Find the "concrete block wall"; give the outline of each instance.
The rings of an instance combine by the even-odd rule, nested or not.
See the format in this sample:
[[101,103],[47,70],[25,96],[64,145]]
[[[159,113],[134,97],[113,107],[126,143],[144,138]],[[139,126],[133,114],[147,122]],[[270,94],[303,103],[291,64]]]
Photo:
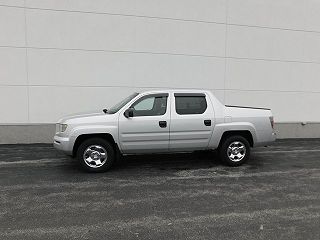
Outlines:
[[[31,135],[19,138],[23,126],[33,129],[37,126],[42,126],[41,134],[47,139],[51,139],[51,127],[43,128],[44,125],[51,126],[62,116],[74,113],[96,110],[111,106],[131,92],[162,88],[203,88],[212,90],[223,103],[272,108],[277,124],[291,128],[300,128],[299,122],[312,122],[308,126],[316,129],[311,134],[303,128],[294,134],[278,134],[285,137],[320,137],[316,134],[320,120],[320,112],[315,109],[320,100],[320,2],[316,0],[280,0],[276,1],[262,0],[97,0],[68,0],[64,1],[50,0],[0,0],[0,126],[1,143],[42,141],[40,137]],[[8,135],[7,126],[16,141]]]

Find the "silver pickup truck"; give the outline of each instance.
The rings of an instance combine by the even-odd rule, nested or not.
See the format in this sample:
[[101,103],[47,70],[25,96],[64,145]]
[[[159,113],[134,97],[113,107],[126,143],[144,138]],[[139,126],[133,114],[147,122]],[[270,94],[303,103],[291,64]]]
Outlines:
[[99,113],[78,115],[61,119],[56,126],[56,133],[54,137],[54,147],[76,158],[84,170],[91,172],[103,172],[110,168],[119,154],[167,153],[180,152],[190,152],[198,150],[209,150],[218,149],[219,156],[224,163],[230,166],[238,166],[246,162],[250,154],[250,147],[263,146],[275,141],[276,135],[273,127],[274,123],[270,109],[233,106],[223,106],[210,91],[192,90],[164,90],[132,94],[108,110],[105,109]]

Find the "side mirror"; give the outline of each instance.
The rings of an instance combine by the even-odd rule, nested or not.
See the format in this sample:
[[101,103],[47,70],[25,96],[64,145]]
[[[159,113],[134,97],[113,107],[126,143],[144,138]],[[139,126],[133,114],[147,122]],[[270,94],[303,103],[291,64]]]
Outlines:
[[133,108],[131,108],[127,109],[124,113],[124,115],[126,118],[130,118],[133,117]]

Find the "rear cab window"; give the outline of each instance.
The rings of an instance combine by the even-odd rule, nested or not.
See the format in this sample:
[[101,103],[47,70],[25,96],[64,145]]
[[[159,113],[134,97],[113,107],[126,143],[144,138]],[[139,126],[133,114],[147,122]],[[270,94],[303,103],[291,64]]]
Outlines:
[[174,95],[175,99],[175,103],[176,113],[180,115],[201,114],[202,114],[206,111],[207,107],[207,103],[205,94],[201,93],[175,93]]

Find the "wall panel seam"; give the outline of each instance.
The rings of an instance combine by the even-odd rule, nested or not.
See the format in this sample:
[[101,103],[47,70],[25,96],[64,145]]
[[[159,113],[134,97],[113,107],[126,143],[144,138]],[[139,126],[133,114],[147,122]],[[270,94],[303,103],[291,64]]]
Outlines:
[[157,16],[139,15],[132,14],[116,13],[105,12],[89,11],[73,10],[63,9],[56,9],[48,8],[30,7],[12,6],[10,5],[0,4],[0,7],[17,8],[24,8],[30,10],[48,11],[57,12],[73,13],[90,14],[100,15],[119,16],[127,17],[140,18],[154,19],[165,20],[179,21],[188,22],[202,23],[211,24],[219,24],[217,25],[225,24],[224,22],[214,21],[199,20],[193,19],[176,18],[170,17],[161,17]]
[[[163,90],[170,89],[196,89],[203,90],[204,88],[184,87],[183,88],[179,87],[170,87],[170,88],[154,86],[136,86],[116,85],[54,85],[42,84],[18,85],[0,84],[0,86],[7,87],[27,87],[25,86],[34,87],[48,87],[67,88],[127,88],[132,89],[136,88],[145,89],[159,89]],[[217,88],[211,89],[213,88],[205,88],[205,90],[224,90],[224,88]]]
[[226,5],[225,20],[226,24],[225,25],[225,50],[224,55],[225,59],[224,60],[225,64],[224,75],[224,86],[223,101],[225,104],[226,100],[226,93],[225,88],[226,90],[227,71],[227,54],[228,32],[228,12],[229,2],[230,1],[226,0]]
[[[143,89],[159,89],[164,90],[168,89],[166,87],[150,86],[134,86],[136,87],[125,85],[67,85],[51,84],[53,85],[47,84],[33,84],[27,85],[19,84],[15,85],[5,84],[0,84],[0,86],[5,87],[27,87],[25,86],[34,87],[46,87],[67,88],[125,88],[132,89],[136,88]],[[262,89],[251,89],[229,88],[205,88],[183,87],[170,87],[170,89],[194,89],[203,90],[203,89],[215,91],[236,91],[257,92],[264,92],[285,93],[302,93],[319,94],[320,92],[320,91],[316,91],[296,90],[284,90]]]
[[34,47],[30,46],[26,47],[7,45],[0,45],[0,48],[14,48],[23,49],[25,48],[39,50],[49,50],[66,51],[99,52],[113,53],[136,54],[142,54],[159,55],[180,56],[193,57],[214,58],[225,58],[229,59],[246,60],[267,61],[276,62],[287,62],[307,64],[320,64],[320,62],[312,61],[301,61],[299,60],[281,59],[262,58],[246,57],[227,56],[211,55],[194,54],[180,53],[158,52],[138,51],[118,50],[96,49],[92,49],[70,48],[66,48],[44,47]]
[[[24,7],[24,19],[25,29],[24,27],[25,33],[25,58],[26,70],[26,74],[27,88],[26,86],[27,92],[27,121],[30,122],[30,102],[29,85],[29,78],[28,55],[28,51],[27,30],[27,23],[26,10]],[[26,6],[26,0],[24,0],[24,6]]]
[[307,64],[320,64],[320,62],[312,61],[304,61],[298,60],[282,59],[262,58],[246,57],[226,56],[212,55],[194,54],[180,53],[158,52],[139,51],[117,50],[96,49],[92,49],[70,48],[66,48],[44,47],[34,47],[30,46],[26,47],[7,45],[0,45],[0,48],[14,48],[23,49],[25,48],[37,50],[47,50],[68,51],[90,52],[100,52],[126,54],[140,54],[161,55],[178,56],[193,57],[214,58],[223,58],[241,60],[251,60],[262,61],[279,62],[283,62]]
[[[153,16],[143,15],[128,14],[116,13],[105,12],[89,11],[74,10],[62,9],[45,8],[35,7],[26,7],[3,4],[0,4],[0,7],[17,8],[23,8],[31,10],[48,11],[50,11],[72,13],[94,14],[99,15],[121,16],[125,17],[146,18],[152,19],[167,20],[177,21],[194,22],[212,24],[226,24],[226,22],[212,21],[201,20],[191,19],[176,18],[166,17]],[[232,23],[227,23],[227,25],[234,26],[253,28],[259,28],[275,30],[292,31],[310,33],[315,33],[320,34],[320,31],[316,30],[299,29],[295,28],[275,27],[261,25]]]

